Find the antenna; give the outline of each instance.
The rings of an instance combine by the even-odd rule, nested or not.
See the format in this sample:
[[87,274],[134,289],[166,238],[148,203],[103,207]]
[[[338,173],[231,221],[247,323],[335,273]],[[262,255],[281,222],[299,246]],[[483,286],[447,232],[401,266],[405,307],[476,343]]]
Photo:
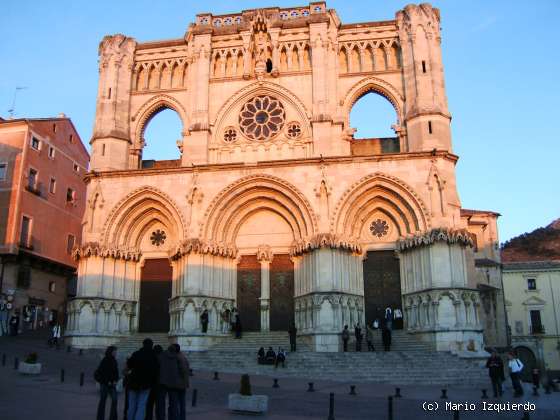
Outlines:
[[12,105],[10,109],[8,109],[9,119],[13,119],[14,117],[15,111],[15,107],[17,95],[18,91],[21,90],[27,89],[27,87],[23,86],[17,86],[15,89],[13,98]]

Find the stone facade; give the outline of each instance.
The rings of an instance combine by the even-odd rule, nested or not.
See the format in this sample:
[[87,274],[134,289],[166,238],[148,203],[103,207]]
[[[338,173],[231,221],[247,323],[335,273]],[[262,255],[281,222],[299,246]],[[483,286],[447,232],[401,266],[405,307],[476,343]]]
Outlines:
[[[405,328],[442,350],[482,349],[483,329],[469,222],[462,216],[455,175],[457,156],[453,154],[440,48],[439,11],[427,4],[406,6],[390,21],[346,24],[322,1],[302,7],[257,9],[226,16],[198,15],[182,39],[142,43],[120,34],[105,37],[99,46],[100,74],[91,168],[82,246],[74,251],[79,263],[78,297],[71,305],[73,316],[71,339],[78,346],[100,345],[139,330],[143,265],[150,259],[167,258],[173,267],[169,334],[188,349],[205,349],[224,334],[222,311],[235,307],[258,286],[258,323],[262,331],[275,328],[279,278],[291,280],[284,256],[289,255],[293,266],[292,315],[299,333],[316,351],[338,351],[341,327],[367,321],[368,300],[364,298],[364,260],[374,251],[393,251],[400,260],[400,284]],[[165,107],[176,111],[183,123],[179,160],[142,165],[143,132],[152,117]],[[355,102],[371,91],[387,99],[395,109],[395,139],[355,139],[349,116]],[[202,332],[200,316],[206,309],[209,315],[208,332]]]

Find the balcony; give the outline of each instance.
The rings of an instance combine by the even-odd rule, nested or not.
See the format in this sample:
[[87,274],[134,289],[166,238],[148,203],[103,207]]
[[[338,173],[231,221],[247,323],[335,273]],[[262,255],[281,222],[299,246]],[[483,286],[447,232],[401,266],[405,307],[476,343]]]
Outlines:
[[535,326],[530,326],[530,334],[533,335],[541,334],[545,334],[545,331],[544,326],[540,325],[533,325]]
[[25,188],[27,191],[31,193],[40,197],[42,196],[42,194],[40,188],[32,185],[26,185]]

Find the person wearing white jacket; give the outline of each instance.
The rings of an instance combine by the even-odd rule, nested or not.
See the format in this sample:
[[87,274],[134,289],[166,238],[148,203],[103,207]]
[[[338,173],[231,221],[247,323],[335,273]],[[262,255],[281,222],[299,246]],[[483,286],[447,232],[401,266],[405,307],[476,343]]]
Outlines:
[[510,375],[512,383],[514,390],[514,397],[519,397],[523,395],[523,390],[520,379],[521,373],[524,367],[523,363],[519,360],[514,352],[509,352],[508,357],[509,361],[508,364],[510,371]]

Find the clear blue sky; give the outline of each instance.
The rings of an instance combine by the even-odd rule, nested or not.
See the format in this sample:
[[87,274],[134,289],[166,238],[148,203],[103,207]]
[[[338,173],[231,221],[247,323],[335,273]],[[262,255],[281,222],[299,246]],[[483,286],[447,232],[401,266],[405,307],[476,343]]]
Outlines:
[[[433,1],[442,13],[443,56],[449,106],[453,116],[452,127],[454,152],[461,156],[457,168],[458,185],[463,207],[501,212],[500,227],[501,241],[544,225],[560,216],[559,160],[560,138],[556,124],[560,118],[560,56],[557,18],[560,14],[560,0],[526,2],[476,0],[464,1]],[[98,43],[104,35],[120,32],[142,41],[182,37],[196,13],[208,11],[218,14],[265,6],[292,6],[306,3],[295,1],[215,1],[209,2],[179,1],[118,1],[100,0],[93,2],[61,0],[56,1],[8,0],[3,3],[0,18],[0,115],[6,118],[16,86],[27,86],[17,98],[16,117],[36,117],[55,116],[61,111],[71,117],[85,143],[90,139],[94,116],[98,73],[97,60]],[[336,9],[343,22],[352,22],[392,19],[396,10],[408,3],[393,0],[345,1],[328,1],[328,6]],[[148,128],[148,158],[176,157],[175,141],[179,130],[171,115],[161,113]],[[384,116],[386,107],[370,108],[365,101],[352,113],[352,125],[359,128],[371,123],[371,115],[378,115],[374,122],[386,130],[391,115]],[[363,127],[359,134],[368,135]]]

